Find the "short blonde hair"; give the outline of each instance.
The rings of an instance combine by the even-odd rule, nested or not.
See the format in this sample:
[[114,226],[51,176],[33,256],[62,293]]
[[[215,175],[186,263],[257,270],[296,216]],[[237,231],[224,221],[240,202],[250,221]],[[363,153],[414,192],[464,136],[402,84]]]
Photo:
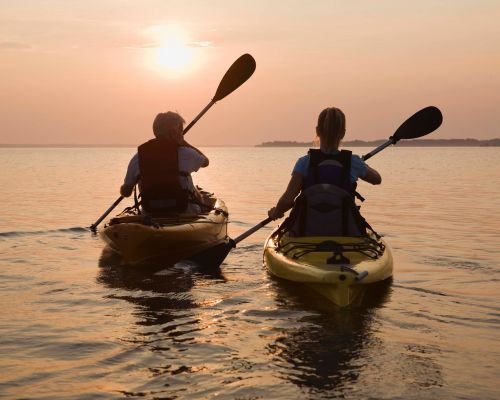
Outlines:
[[181,115],[175,112],[169,111],[168,112],[160,113],[155,117],[153,124],[153,130],[155,137],[160,138],[168,139],[172,139],[171,133],[176,131],[180,126],[181,130],[185,122]]
[[340,142],[344,137],[346,129],[346,119],[344,113],[338,108],[334,107],[330,107],[323,110],[319,115],[316,131],[318,136],[322,139],[322,144],[328,149],[338,148]]

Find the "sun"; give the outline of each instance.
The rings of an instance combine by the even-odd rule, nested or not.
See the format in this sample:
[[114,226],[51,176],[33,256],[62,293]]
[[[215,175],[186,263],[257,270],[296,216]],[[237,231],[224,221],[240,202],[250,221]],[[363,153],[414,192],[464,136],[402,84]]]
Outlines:
[[186,32],[178,26],[171,25],[167,26],[156,26],[148,28],[144,34],[152,41],[147,50],[146,64],[152,69],[167,76],[178,76],[190,71],[194,65],[194,53],[193,49],[189,44],[189,40]]
[[193,58],[189,48],[182,43],[178,38],[167,38],[163,44],[156,49],[155,53],[156,62],[160,68],[177,71],[184,69],[189,65]]

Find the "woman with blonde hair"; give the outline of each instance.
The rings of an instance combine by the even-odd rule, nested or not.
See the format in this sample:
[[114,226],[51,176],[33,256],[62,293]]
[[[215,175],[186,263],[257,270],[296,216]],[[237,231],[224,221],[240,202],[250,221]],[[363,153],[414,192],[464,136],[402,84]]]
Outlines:
[[376,170],[370,167],[358,156],[346,150],[339,150],[340,144],[345,135],[346,129],[346,121],[344,113],[338,108],[330,107],[323,110],[319,115],[315,133],[319,139],[319,149],[310,149],[308,154],[298,159],[292,172],[291,178],[285,191],[278,200],[277,204],[268,211],[269,218],[276,219],[283,217],[284,213],[293,207],[298,196],[309,188],[316,185],[329,188],[333,187],[338,188],[352,195],[353,205],[356,185],[358,178],[375,185],[381,183],[381,176]]

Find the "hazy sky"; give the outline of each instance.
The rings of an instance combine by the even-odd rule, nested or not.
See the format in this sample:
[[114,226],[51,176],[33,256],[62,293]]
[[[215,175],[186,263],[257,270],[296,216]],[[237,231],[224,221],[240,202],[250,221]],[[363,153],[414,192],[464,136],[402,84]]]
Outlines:
[[151,126],[154,116],[161,111],[178,110],[189,123],[212,98],[220,80],[231,63],[244,53],[251,53],[257,61],[257,70],[247,83],[212,108],[189,132],[188,140],[197,145],[251,145],[270,140],[312,141],[317,114],[325,107],[334,105],[343,109],[347,117],[347,139],[386,139],[410,115],[428,105],[438,106],[444,114],[444,125],[428,138],[471,138],[486,139],[500,136],[500,0],[419,0],[342,0],[198,0],[77,0],[0,0],[0,143],[75,144],[139,144],[152,136]]

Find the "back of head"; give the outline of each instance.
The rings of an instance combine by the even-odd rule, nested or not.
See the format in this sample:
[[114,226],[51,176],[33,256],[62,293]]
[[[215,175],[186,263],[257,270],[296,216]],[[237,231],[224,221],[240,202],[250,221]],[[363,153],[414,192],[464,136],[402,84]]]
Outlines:
[[175,112],[170,111],[162,113],[159,113],[154,120],[153,125],[153,130],[155,137],[160,139],[175,140],[179,130],[182,131],[183,125],[185,122],[181,115]]
[[344,113],[338,108],[334,107],[330,107],[323,110],[319,115],[316,130],[317,134],[320,138],[322,147],[329,150],[337,149],[345,134],[346,128],[346,121]]

